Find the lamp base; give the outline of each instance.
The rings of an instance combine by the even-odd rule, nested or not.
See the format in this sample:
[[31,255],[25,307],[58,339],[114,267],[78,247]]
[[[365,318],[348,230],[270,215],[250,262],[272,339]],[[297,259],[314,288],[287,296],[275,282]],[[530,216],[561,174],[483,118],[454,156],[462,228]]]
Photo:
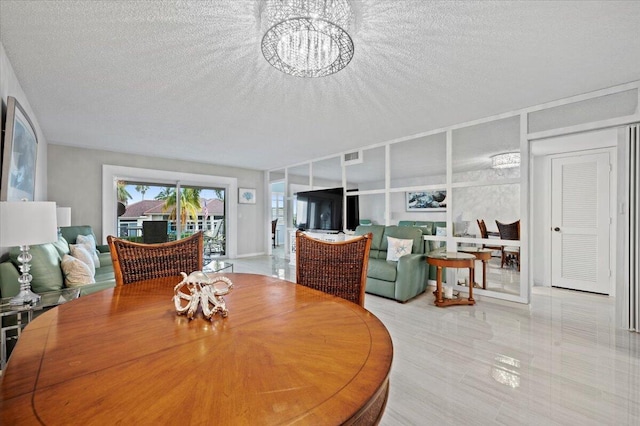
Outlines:
[[21,289],[19,293],[9,301],[9,305],[25,305],[29,304],[32,305],[36,303],[40,300],[41,296],[33,292],[29,288],[25,289]]
[[32,257],[29,251],[29,245],[23,245],[19,247],[21,252],[17,259],[21,264],[19,268],[21,274],[17,281],[20,283],[20,290],[18,294],[10,300],[9,305],[32,305],[36,303],[40,300],[40,296],[32,291],[30,284],[32,280],[32,276],[29,274],[30,268],[29,262],[31,261]]

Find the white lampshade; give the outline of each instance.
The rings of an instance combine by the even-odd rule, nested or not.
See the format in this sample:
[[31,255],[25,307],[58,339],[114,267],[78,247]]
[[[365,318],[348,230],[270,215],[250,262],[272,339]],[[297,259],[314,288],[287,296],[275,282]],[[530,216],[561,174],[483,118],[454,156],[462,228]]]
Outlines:
[[71,226],[71,208],[69,207],[57,207],[56,210],[57,222],[57,226],[60,227],[64,227]]
[[55,202],[41,202],[18,201],[14,202],[0,202],[0,247],[24,246],[42,244],[50,242],[54,242],[58,240],[56,217],[56,206]]

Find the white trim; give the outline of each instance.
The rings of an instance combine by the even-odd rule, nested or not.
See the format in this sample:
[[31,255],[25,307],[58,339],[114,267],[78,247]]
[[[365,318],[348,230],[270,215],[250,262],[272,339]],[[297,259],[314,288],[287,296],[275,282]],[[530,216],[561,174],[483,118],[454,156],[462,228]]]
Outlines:
[[[446,211],[445,217],[446,217],[447,240],[446,247],[447,251],[457,251],[457,245],[453,238],[454,233],[453,226],[453,206],[452,202],[453,198],[452,184],[453,180],[453,132],[450,128],[446,133],[445,140],[446,150],[445,148],[446,164],[446,192],[447,196]],[[447,271],[447,282],[458,282],[454,275],[450,275],[453,271],[450,267]]]
[[[359,148],[365,150],[383,146],[389,144],[393,144],[445,133],[450,130],[455,130],[472,126],[522,115],[566,105],[613,94],[635,89],[638,90],[638,109],[634,115],[606,120],[596,123],[603,123],[607,121],[620,120],[622,123],[606,125],[609,127],[613,127],[626,124],[631,124],[640,120],[640,80],[636,80],[631,82],[565,98],[548,102],[525,108],[461,123],[454,125],[431,130],[393,139]],[[556,136],[566,134],[561,132],[577,133],[586,130],[596,130],[588,127],[591,123],[587,123],[560,129],[553,129],[555,133],[546,137]],[[298,163],[275,169],[271,169],[268,171],[275,171],[310,163],[308,161]],[[317,161],[341,156],[350,150],[312,160]],[[528,135],[529,140],[539,138],[545,132],[535,132]]]
[[414,186],[402,187],[390,188],[388,192],[392,193],[415,192],[429,190],[437,190],[446,189],[447,187],[446,182],[441,184],[419,185]]
[[[222,187],[226,189],[226,196],[225,205],[227,210],[226,214],[228,229],[226,230],[227,236],[227,257],[232,258],[237,257],[237,178],[216,176],[159,170],[109,165],[105,164],[102,169],[102,242],[106,243],[106,235],[116,235],[116,225],[117,221],[116,210],[116,179],[133,180],[141,180],[151,183],[179,183],[183,185]],[[106,206],[113,206],[111,209]]]
[[384,190],[385,197],[385,209],[384,216],[386,225],[391,225],[391,211],[390,206],[391,202],[390,198],[391,198],[390,190],[391,186],[391,150],[390,145],[385,145],[385,192]]
[[529,140],[534,140],[554,137],[559,136],[565,136],[571,134],[580,133],[614,127],[618,127],[636,122],[640,120],[640,113],[631,115],[592,122],[575,125],[566,127],[531,133],[528,136]]
[[[521,155],[520,174],[520,207],[521,211],[520,244],[520,297],[529,303],[531,299],[531,294],[533,279],[533,268],[531,268],[531,262],[530,249],[531,241],[529,237],[531,228],[532,218],[534,216],[528,214],[531,209],[531,168],[530,143],[527,138],[528,128],[528,114],[521,112],[519,125],[520,137],[520,151]],[[522,259],[527,259],[523,263]]]
[[522,178],[505,178],[497,180],[477,181],[471,181],[451,183],[451,188],[462,188],[482,186],[493,186],[497,185],[518,184],[521,182]]

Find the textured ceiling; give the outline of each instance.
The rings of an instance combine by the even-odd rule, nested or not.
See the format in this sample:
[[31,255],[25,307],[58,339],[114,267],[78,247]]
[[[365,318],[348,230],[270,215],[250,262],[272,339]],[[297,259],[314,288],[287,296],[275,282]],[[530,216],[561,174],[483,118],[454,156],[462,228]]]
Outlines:
[[149,1],[0,1],[0,39],[49,143],[86,147],[260,169],[270,169],[574,95],[640,79],[640,1],[437,2],[414,0],[363,0],[355,2],[356,20],[352,34],[356,53],[347,68],[332,76],[315,79],[293,78],[274,69],[262,58],[259,3],[251,0]]

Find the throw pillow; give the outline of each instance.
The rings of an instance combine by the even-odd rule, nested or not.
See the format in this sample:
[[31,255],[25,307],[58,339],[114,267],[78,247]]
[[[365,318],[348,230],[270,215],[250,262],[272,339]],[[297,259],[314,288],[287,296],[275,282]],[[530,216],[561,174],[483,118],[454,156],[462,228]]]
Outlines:
[[61,235],[58,236],[58,241],[52,243],[58,252],[58,253],[61,259],[64,255],[69,253],[69,245],[66,239]]
[[398,261],[401,256],[412,253],[413,240],[409,239],[399,239],[387,236],[388,241],[387,260],[390,261]]
[[[446,242],[442,241],[433,241],[431,245],[431,251],[435,251],[439,249],[444,249],[446,246]],[[447,236],[447,228],[445,227],[436,227],[436,231],[435,235],[438,236]]]
[[70,244],[70,255],[86,264],[89,269],[93,278],[95,275],[95,264],[92,257],[85,247],[81,245],[77,244]]
[[78,235],[76,239],[76,243],[83,245],[92,256],[96,269],[100,267],[100,261],[98,256],[98,252],[95,239],[93,235]]
[[95,283],[95,279],[89,267],[82,261],[69,255],[65,254],[61,262],[61,266],[65,279],[65,285],[68,287],[76,287],[92,283]]

